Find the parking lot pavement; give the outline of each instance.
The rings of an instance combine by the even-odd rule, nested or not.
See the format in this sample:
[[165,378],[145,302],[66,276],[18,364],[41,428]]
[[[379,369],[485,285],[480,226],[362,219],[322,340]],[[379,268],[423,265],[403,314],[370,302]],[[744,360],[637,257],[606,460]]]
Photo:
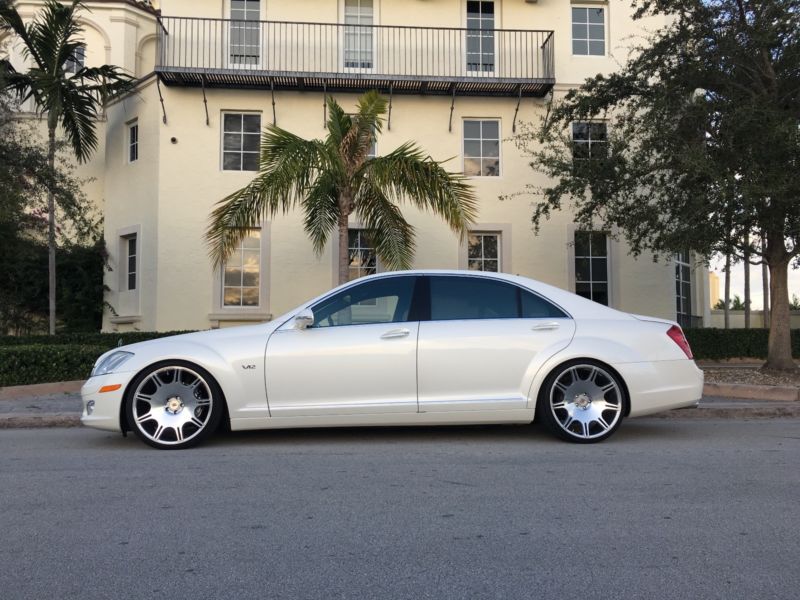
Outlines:
[[4,599],[157,597],[201,598],[795,598],[800,581],[797,500],[800,489],[800,419],[731,420],[677,420],[641,419],[628,421],[612,439],[598,445],[572,445],[552,439],[534,426],[508,426],[270,431],[223,435],[196,449],[176,452],[155,451],[130,438],[84,428],[0,430],[0,588]]

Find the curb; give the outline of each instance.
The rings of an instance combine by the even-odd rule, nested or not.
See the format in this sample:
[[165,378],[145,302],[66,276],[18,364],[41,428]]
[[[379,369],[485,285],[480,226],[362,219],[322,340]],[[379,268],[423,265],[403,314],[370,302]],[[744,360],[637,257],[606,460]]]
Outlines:
[[15,400],[19,398],[50,395],[75,393],[79,392],[85,380],[72,381],[47,383],[38,384],[0,387],[0,401],[5,400]]
[[775,401],[800,401],[800,388],[796,387],[782,386],[769,386],[738,384],[712,383],[704,383],[703,394],[707,396],[724,397],[741,399]]
[[734,408],[730,407],[718,408],[701,407],[686,409],[678,409],[655,414],[644,418],[652,418],[668,420],[693,419],[762,419],[785,418],[800,418],[800,402],[796,405],[791,405],[776,407],[750,407]]

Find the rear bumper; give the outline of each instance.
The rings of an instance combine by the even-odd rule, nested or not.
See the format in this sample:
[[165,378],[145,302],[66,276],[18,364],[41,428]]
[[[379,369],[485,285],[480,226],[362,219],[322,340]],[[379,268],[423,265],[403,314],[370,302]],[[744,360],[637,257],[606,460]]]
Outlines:
[[704,375],[692,360],[684,360],[629,363],[614,365],[627,384],[630,397],[631,410],[629,416],[633,417],[647,415],[677,408],[696,406],[702,396]]

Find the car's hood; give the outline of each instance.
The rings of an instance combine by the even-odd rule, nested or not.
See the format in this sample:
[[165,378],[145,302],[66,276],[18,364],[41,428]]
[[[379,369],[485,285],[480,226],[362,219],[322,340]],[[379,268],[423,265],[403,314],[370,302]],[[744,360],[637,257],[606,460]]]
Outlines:
[[238,339],[251,339],[255,336],[263,338],[265,343],[269,336],[282,322],[277,320],[265,323],[208,330],[163,337],[114,348],[112,351],[122,350],[136,353],[138,351],[148,349],[156,345],[163,346],[167,343],[194,344],[213,348],[224,343],[234,342]]

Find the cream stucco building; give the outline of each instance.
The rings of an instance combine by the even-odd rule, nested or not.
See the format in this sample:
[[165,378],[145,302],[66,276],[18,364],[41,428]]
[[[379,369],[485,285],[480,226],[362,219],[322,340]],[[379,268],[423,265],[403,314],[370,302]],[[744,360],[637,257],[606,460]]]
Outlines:
[[[109,310],[103,325],[108,330],[202,329],[270,318],[331,287],[337,278],[333,244],[318,257],[304,234],[300,214],[281,215],[263,224],[221,271],[213,270],[202,238],[214,203],[251,180],[257,157],[258,131],[271,122],[307,138],[324,138],[324,98],[331,94],[346,108],[354,106],[358,93],[377,87],[391,100],[390,119],[375,148],[379,155],[413,139],[451,171],[468,173],[480,199],[480,216],[469,239],[461,243],[440,220],[406,206],[402,210],[417,231],[416,268],[481,268],[530,276],[626,310],[680,320],[685,324],[709,321],[708,276],[685,256],[657,264],[648,256],[632,259],[624,243],[611,240],[604,232],[578,232],[568,211],[557,213],[535,235],[530,223],[532,197],[514,195],[541,179],[510,138],[523,122],[538,122],[552,93],[557,96],[598,72],[610,72],[627,54],[627,45],[653,23],[632,22],[630,1],[508,0],[164,0],[150,3],[118,0],[86,2],[91,12],[85,13],[86,63],[110,62],[124,67],[140,77],[137,93],[108,107],[101,148],[84,171],[95,179],[87,190],[102,208],[112,271],[107,276]],[[352,222],[353,276],[381,269],[370,254],[369,241]],[[577,152],[588,152],[603,141],[605,123],[573,124]],[[21,11],[34,15],[38,2],[18,2]]]

